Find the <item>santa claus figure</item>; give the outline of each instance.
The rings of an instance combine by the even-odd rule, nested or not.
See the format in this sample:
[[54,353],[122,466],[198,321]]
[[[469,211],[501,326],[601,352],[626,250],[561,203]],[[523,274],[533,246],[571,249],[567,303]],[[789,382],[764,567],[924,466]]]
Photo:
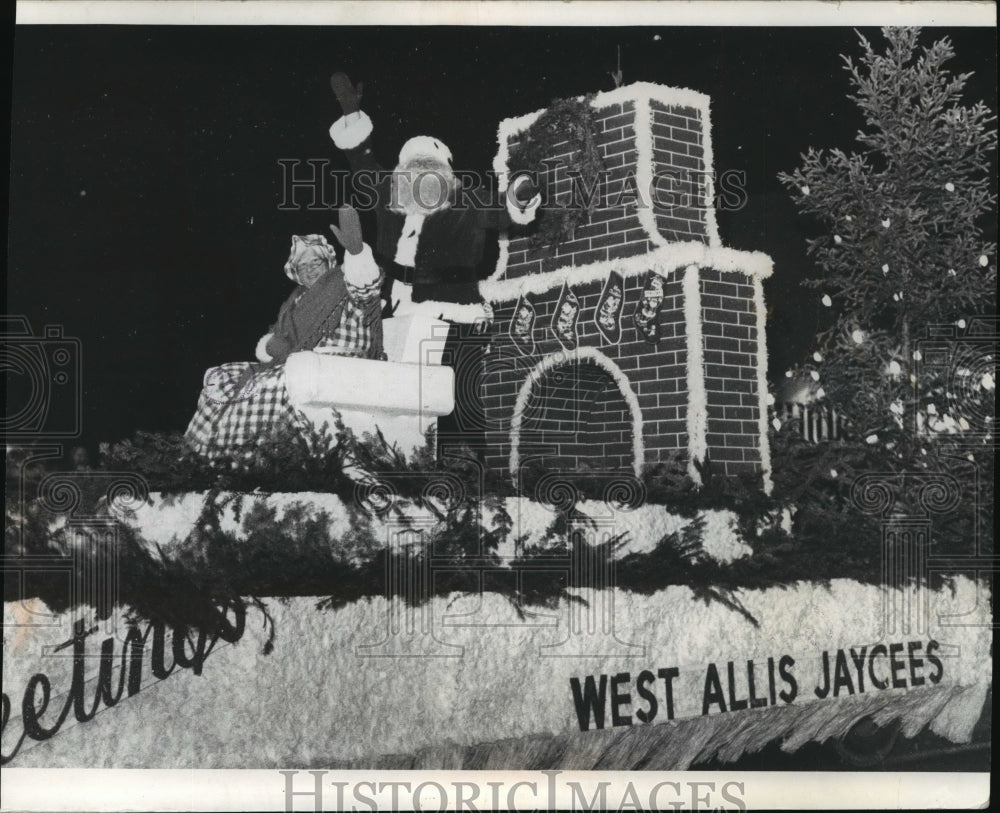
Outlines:
[[513,224],[528,224],[533,220],[542,199],[525,174],[511,182],[503,202],[490,204],[468,195],[460,197],[450,149],[441,141],[428,135],[411,138],[402,146],[394,172],[386,173],[374,157],[371,146],[372,121],[359,107],[355,90],[345,74],[335,74],[330,80],[344,114],[329,128],[334,144],[345,152],[355,176],[365,171],[376,190],[377,233],[374,245],[375,258],[397,284],[392,296],[401,300],[400,313],[421,302],[448,303],[438,309],[440,318],[466,324],[492,315],[478,293],[477,267],[482,259],[486,231],[507,229]]

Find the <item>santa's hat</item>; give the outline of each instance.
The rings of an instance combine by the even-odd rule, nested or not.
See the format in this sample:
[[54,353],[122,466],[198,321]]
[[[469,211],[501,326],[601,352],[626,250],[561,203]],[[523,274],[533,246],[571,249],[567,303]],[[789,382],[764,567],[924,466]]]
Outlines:
[[450,150],[444,143],[437,139],[429,136],[416,136],[405,142],[400,152],[398,161],[399,165],[405,165],[415,159],[426,158],[435,159],[450,166],[452,161],[452,155]]

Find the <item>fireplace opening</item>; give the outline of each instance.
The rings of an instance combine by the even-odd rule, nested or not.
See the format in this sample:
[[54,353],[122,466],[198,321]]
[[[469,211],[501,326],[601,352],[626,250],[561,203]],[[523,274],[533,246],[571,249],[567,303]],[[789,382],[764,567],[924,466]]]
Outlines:
[[521,461],[544,460],[545,470],[619,472],[633,473],[637,468],[636,431],[639,424],[638,405],[629,403],[620,378],[591,358],[557,364],[529,378],[524,384],[520,420],[512,422],[512,448]]

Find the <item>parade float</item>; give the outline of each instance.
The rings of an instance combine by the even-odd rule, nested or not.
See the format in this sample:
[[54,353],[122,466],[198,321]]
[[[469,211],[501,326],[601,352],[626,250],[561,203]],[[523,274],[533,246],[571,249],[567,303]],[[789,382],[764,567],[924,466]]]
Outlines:
[[[895,482],[863,470],[843,489],[869,544],[860,556],[849,533],[834,527],[804,543],[796,503],[775,501],[769,432],[763,280],[772,272],[768,256],[724,247],[718,233],[708,96],[692,91],[638,83],[501,122],[495,168],[503,191],[510,172],[547,159],[552,203],[539,228],[503,235],[496,271],[480,287],[495,313],[482,363],[475,373],[487,446],[485,456],[441,455],[428,431],[472,385],[442,362],[442,315],[427,308],[385,321],[387,362],[293,354],[287,370],[289,398],[317,425],[382,435],[380,455],[361,443],[305,489],[300,471],[253,489],[237,476],[166,489],[126,470],[55,474],[40,479],[33,502],[18,504],[21,600],[5,601],[3,760],[22,767],[337,767],[512,769],[682,769],[710,760],[731,761],[776,742],[788,753],[808,743],[844,739],[860,725],[908,737],[928,729],[956,744],[969,741],[991,689],[991,591],[975,571],[933,573],[933,527],[960,498],[933,476],[906,484],[922,514],[894,506]],[[51,547],[32,551],[27,530],[44,527]],[[558,206],[580,193],[583,206]]]

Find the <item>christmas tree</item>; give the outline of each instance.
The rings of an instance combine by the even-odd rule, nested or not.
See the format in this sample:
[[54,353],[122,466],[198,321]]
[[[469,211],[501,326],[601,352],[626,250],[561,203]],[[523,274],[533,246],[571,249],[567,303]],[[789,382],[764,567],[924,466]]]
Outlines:
[[[821,384],[819,394],[849,418],[848,432],[871,443],[883,442],[897,430],[920,435],[932,429],[969,430],[941,407],[944,400],[954,400],[954,372],[929,371],[921,363],[920,339],[942,323],[964,329],[974,315],[995,313],[996,245],[982,233],[985,217],[995,217],[996,195],[992,187],[990,154],[996,147],[995,115],[984,103],[964,104],[962,96],[970,73],[952,74],[944,67],[955,55],[947,37],[925,47],[918,44],[920,28],[884,28],[885,50],[880,52],[860,34],[860,58],[843,57],[852,93],[865,125],[857,133],[858,151],[809,149],[797,170],[779,175],[801,213],[816,219],[823,230],[807,246],[819,273],[805,282],[830,312],[829,324],[819,335],[811,371]],[[987,358],[963,393],[988,424],[992,410],[982,402],[992,398],[994,358]]]

